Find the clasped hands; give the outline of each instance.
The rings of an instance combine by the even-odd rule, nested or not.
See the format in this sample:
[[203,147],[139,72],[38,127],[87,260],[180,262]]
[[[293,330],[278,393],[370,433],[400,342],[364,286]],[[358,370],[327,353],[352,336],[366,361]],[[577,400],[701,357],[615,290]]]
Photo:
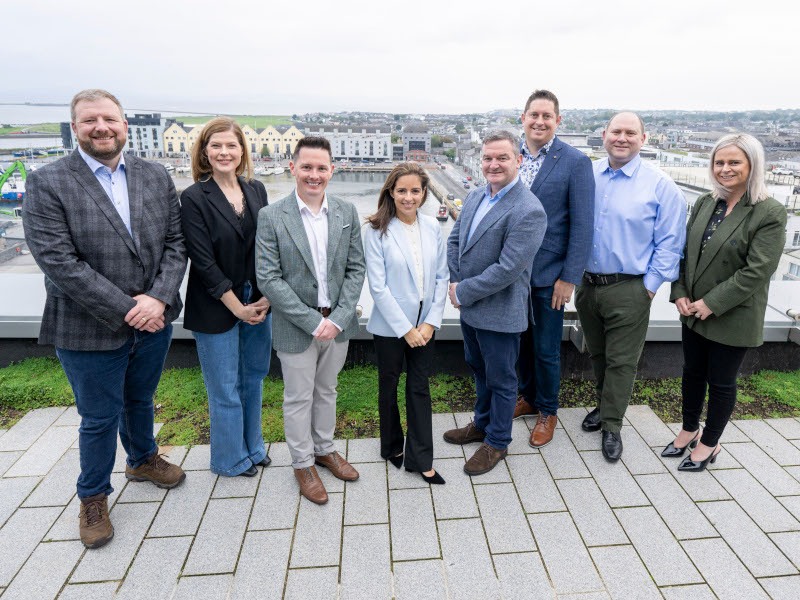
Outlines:
[[164,317],[165,303],[153,297],[143,294],[132,297],[136,304],[125,316],[125,322],[134,328],[134,329],[154,333],[163,329],[165,324]]
[[242,321],[251,325],[256,325],[263,322],[269,309],[270,305],[269,301],[263,296],[258,300],[251,304],[244,304],[235,316]]
[[693,302],[687,297],[682,297],[675,300],[675,304],[681,315],[686,317],[693,316],[702,320],[707,319],[713,312],[708,308],[703,299],[700,299]]
[[434,327],[427,323],[422,323],[417,327],[410,330],[403,336],[410,347],[415,348],[425,346],[431,339],[434,331]]

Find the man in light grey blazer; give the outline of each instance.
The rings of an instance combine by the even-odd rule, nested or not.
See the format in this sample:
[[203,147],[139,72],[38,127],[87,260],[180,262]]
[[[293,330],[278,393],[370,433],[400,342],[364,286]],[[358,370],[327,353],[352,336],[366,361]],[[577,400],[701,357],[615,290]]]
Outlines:
[[325,466],[335,477],[348,481],[358,479],[358,473],[335,449],[333,441],[336,419],[336,390],[338,374],[345,362],[349,339],[359,331],[356,306],[363,286],[365,267],[357,210],[350,203],[326,195],[326,188],[333,172],[331,148],[327,138],[307,137],[298,142],[289,166],[296,181],[296,189],[292,194],[262,209],[259,214],[256,242],[256,274],[259,288],[270,301],[273,312],[273,344],[281,364],[285,390],[283,407],[285,433],[301,494],[314,503],[324,504],[329,498],[314,465]]
[[464,427],[444,432],[445,441],[457,444],[483,442],[472,457],[467,460],[463,471],[472,476],[488,472],[506,456],[511,437],[512,419],[517,396],[516,364],[519,352],[520,333],[526,331],[532,320],[530,277],[534,258],[541,244],[547,225],[546,214],[541,204],[519,177],[521,157],[517,138],[509,132],[499,131],[485,137],[482,150],[482,169],[487,185],[470,193],[448,239],[448,263],[450,271],[450,300],[460,310],[466,360],[475,374],[476,396],[474,420]]
[[80,501],[80,537],[86,548],[99,548],[114,537],[108,513],[107,496],[113,491],[110,480],[119,436],[127,455],[126,478],[133,481],[150,481],[163,488],[172,488],[184,481],[184,471],[160,458],[153,431],[153,400],[171,338],[171,322],[183,308],[179,292],[186,265],[178,199],[170,176],[163,167],[122,153],[127,139],[127,125],[119,100],[107,91],[92,89],[77,93],[71,103],[71,126],[80,147],[69,156],[32,173],[27,182],[27,196],[23,208],[23,222],[28,246],[45,276],[46,300],[38,342],[53,345],[70,383],[81,419],[79,434],[81,472],[76,487]]

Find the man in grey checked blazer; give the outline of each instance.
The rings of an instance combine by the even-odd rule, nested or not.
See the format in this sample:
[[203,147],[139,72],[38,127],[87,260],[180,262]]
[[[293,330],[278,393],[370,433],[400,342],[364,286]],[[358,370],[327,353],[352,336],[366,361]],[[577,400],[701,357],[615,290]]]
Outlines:
[[359,474],[335,449],[333,442],[336,418],[336,389],[338,374],[345,362],[349,339],[359,331],[355,308],[363,286],[365,268],[358,216],[354,205],[326,194],[325,190],[333,172],[331,149],[327,139],[319,137],[305,137],[296,147],[290,166],[297,184],[294,193],[262,209],[259,214],[256,242],[256,273],[259,288],[271,304],[273,312],[273,344],[281,364],[285,390],[283,407],[285,433],[301,494],[312,502],[323,504],[329,499],[314,464],[324,466],[340,479],[354,481]]
[[127,125],[119,100],[104,90],[83,90],[72,99],[71,124],[80,148],[68,156],[32,173],[27,182],[27,195],[23,207],[23,222],[28,246],[45,276],[46,302],[38,342],[53,345],[71,384],[81,419],[79,434],[81,472],[76,486],[80,504],[80,538],[89,549],[104,545],[114,536],[108,513],[107,497],[113,490],[110,479],[115,458],[118,433],[127,455],[126,478],[136,481],[150,481],[165,489],[182,483],[184,471],[160,458],[153,431],[153,398],[171,338],[171,322],[182,308],[179,290],[186,265],[178,199],[170,177],[164,168],[121,153],[127,140]]

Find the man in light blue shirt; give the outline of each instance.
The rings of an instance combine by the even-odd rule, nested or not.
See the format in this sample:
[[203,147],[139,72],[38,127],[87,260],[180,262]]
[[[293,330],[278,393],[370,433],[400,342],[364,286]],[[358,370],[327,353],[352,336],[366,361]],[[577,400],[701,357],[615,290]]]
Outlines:
[[676,280],[685,239],[686,217],[685,199],[675,183],[662,172],[642,162],[639,152],[646,138],[643,122],[635,113],[624,112],[613,115],[602,137],[609,157],[595,162],[594,169],[596,188],[593,245],[582,283],[576,296],[576,304],[597,381],[598,405],[583,421],[582,428],[587,431],[602,430],[602,451],[606,459],[613,462],[619,459],[622,452],[621,425],[630,397],[638,363],[644,344],[648,326],[651,301],[662,284]]

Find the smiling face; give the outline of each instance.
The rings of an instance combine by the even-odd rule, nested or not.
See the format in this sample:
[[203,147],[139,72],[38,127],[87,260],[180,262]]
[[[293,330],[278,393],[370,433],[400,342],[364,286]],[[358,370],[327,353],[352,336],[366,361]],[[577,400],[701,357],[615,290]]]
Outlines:
[[75,120],[70,124],[80,146],[86,153],[107,166],[114,168],[127,141],[128,125],[119,108],[113,101],[107,98],[103,98],[92,101],[80,101],[75,106]]
[[326,188],[333,174],[333,168],[330,155],[327,150],[321,148],[303,147],[299,152],[296,161],[289,161],[290,170],[296,181],[297,192],[301,199],[307,203],[317,204],[322,202]]
[[741,195],[746,191],[751,168],[747,156],[739,147],[731,145],[718,149],[714,156],[713,163],[713,170],[714,176],[719,184],[734,194]]
[[633,113],[620,113],[613,118],[603,133],[603,145],[608,154],[609,164],[613,169],[619,169],[633,159],[639,152],[645,141],[646,137],[638,117]]
[[399,177],[391,193],[394,202],[397,217],[402,221],[409,224],[413,223],[417,217],[417,210],[422,203],[425,193],[425,189],[422,184],[420,177],[416,175],[404,175]]
[[212,175],[216,177],[235,175],[238,168],[242,161],[243,153],[243,149],[236,135],[233,131],[223,131],[211,135],[206,146],[206,154],[212,170]]
[[528,148],[530,152],[535,153],[542,147],[548,143],[554,136],[557,128],[561,122],[562,118],[556,111],[553,101],[541,98],[537,98],[530,103],[527,110],[521,118]]
[[515,155],[515,149],[510,141],[506,140],[490,141],[484,144],[482,154],[482,171],[485,179],[490,185],[492,194],[496,193],[511,182],[517,175],[522,159],[522,155]]

